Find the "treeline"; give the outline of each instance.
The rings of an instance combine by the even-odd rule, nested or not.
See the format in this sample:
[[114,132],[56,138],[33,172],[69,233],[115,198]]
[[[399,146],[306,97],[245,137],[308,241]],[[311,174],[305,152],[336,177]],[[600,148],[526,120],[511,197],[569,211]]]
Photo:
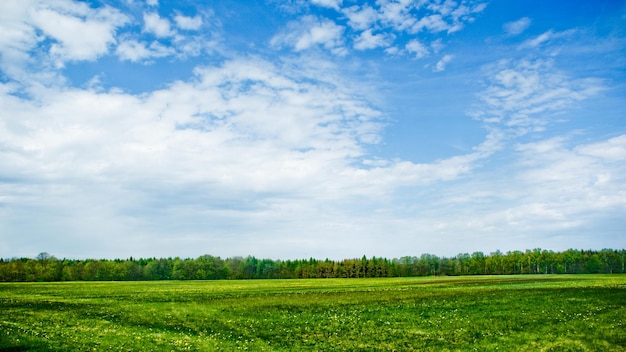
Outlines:
[[339,261],[311,259],[299,260],[277,260],[236,257],[223,259],[208,254],[195,258],[164,258],[97,260],[58,259],[47,253],[41,253],[35,258],[24,258],[0,259],[0,282],[70,281],[111,281],[257,279],[326,278],[396,277],[443,275],[451,276],[466,275],[545,274],[625,273],[625,260],[626,250],[569,250],[561,252],[535,249],[523,251],[494,252],[487,255],[481,252],[463,253],[450,258],[427,254],[416,257],[408,256],[391,260],[377,257],[343,260]]

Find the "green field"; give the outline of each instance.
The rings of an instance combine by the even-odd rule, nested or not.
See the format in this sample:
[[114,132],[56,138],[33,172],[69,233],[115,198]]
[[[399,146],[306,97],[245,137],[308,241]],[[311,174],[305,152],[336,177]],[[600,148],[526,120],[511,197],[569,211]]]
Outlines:
[[626,275],[538,275],[534,276],[481,276],[436,278],[343,279],[220,281],[96,282],[36,283],[0,283],[0,351],[172,351],[252,350],[257,351],[338,350],[351,351],[471,351],[522,351],[625,351],[626,344]]

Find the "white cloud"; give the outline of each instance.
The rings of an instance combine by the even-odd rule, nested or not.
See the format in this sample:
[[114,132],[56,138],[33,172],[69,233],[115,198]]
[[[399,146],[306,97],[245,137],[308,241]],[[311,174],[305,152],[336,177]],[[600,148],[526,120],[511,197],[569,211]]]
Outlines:
[[507,35],[512,36],[518,35],[522,33],[529,27],[531,23],[531,19],[527,17],[523,17],[516,21],[504,23],[503,28],[504,30]]
[[417,39],[415,39],[410,41],[406,44],[405,48],[407,52],[415,54],[416,58],[422,58],[428,56],[430,53],[429,49]]
[[25,51],[36,45],[38,39],[34,34],[35,28],[27,23],[26,19],[31,5],[28,1],[12,2],[0,2],[0,34],[0,47],[5,53],[9,48],[14,47],[21,51]]
[[312,3],[319,6],[331,8],[337,10],[339,10],[340,7],[343,1],[344,0],[311,0]]
[[441,51],[445,46],[442,42],[441,38],[436,40],[430,43],[430,46],[435,54]]
[[[378,112],[369,108],[365,102],[352,98],[339,87],[330,90],[324,85],[301,85],[270,64],[236,61],[228,63],[223,67],[198,70],[198,83],[178,83],[165,90],[155,92],[144,98],[129,95],[72,90],[61,92],[47,91],[35,116],[30,102],[3,95],[3,106],[22,111],[10,119],[12,128],[2,128],[2,139],[12,146],[7,150],[30,150],[30,156],[3,150],[4,170],[37,171],[42,179],[84,178],[93,180],[114,178],[116,182],[139,182],[146,177],[182,183],[193,182],[221,185],[224,189],[266,192],[290,189],[299,192],[313,192],[334,177],[351,182],[350,160],[363,154],[361,144],[369,135],[379,133]],[[325,191],[316,195],[321,197],[334,195]],[[325,170],[337,170],[338,174],[327,174]],[[92,111],[94,106],[100,106],[97,112]],[[212,150],[206,155],[202,150]]]
[[0,64],[3,72],[13,77],[19,76],[24,68],[30,61],[29,51],[36,46],[41,39],[36,33],[36,28],[32,25],[28,23],[29,11],[31,3],[27,1],[2,1],[0,4]]
[[403,31],[411,27],[416,22],[416,18],[410,14],[410,12],[414,5],[412,1],[403,0],[399,1],[391,1],[385,0],[377,3],[379,7],[378,11],[380,20],[384,25],[389,26],[398,31]]
[[197,30],[201,27],[203,22],[201,16],[188,17],[183,15],[177,14],[174,18],[175,21],[177,26],[181,29],[186,30]]
[[[113,52],[123,60],[145,63],[152,59],[169,56],[183,58],[213,51],[219,46],[219,31],[205,32],[190,36],[176,35],[168,20],[162,18],[156,13],[144,13],[145,24],[144,32],[152,33],[158,37],[169,36],[167,46],[157,41],[146,42],[139,33],[131,34],[125,26],[131,22],[128,16],[108,6],[93,9],[84,3],[78,3],[68,0],[51,1],[26,0],[18,2],[0,2],[0,67],[6,75],[23,82],[30,81],[34,84],[63,85],[65,79],[56,68],[64,67],[68,61],[94,61]],[[191,29],[203,21],[198,17],[187,17],[178,15],[175,19],[178,25]]]
[[307,16],[296,22],[291,22],[287,27],[285,31],[273,37],[270,43],[274,46],[290,46],[296,51],[303,51],[319,45],[335,54],[342,55],[346,53],[344,45],[343,38],[344,27],[340,26],[329,20],[325,19],[320,20],[312,16]]
[[354,46],[355,49],[360,50],[374,49],[380,47],[385,47],[389,45],[390,40],[383,34],[372,34],[372,30],[365,30],[359,35],[355,41]]
[[489,3],[479,3],[472,7],[471,12],[474,13],[479,13],[483,11],[487,8],[488,4]]
[[354,6],[350,7],[343,10],[344,15],[349,19],[348,24],[351,27],[357,30],[364,30],[370,28],[370,26],[376,22],[378,15],[377,11],[367,5],[362,6],[364,7]]
[[32,0],[0,2],[0,68],[5,77],[21,82],[24,86],[37,85],[52,85],[61,86],[66,83],[66,79],[57,69],[65,66],[68,61],[93,61],[108,53],[116,42],[116,32],[128,22],[128,17],[109,7],[91,8],[87,4],[61,0],[52,2]]
[[[343,15],[332,19],[317,19],[309,15],[303,16],[297,21],[292,22],[270,41],[273,46],[292,46],[298,51],[323,43],[326,48],[337,54],[342,55],[348,53],[344,42],[353,40],[352,47],[357,50],[384,48],[384,52],[390,55],[413,54],[420,58],[429,54],[428,48],[430,39],[425,39],[423,34],[438,35],[442,32],[451,34],[464,28],[465,24],[473,22],[477,14],[486,9],[486,4],[467,1],[442,1],[382,0],[371,3],[342,7],[343,1],[327,0],[319,0],[313,4],[335,9]],[[443,47],[442,38],[434,38],[433,43],[433,50],[437,51]],[[292,5],[301,9],[306,8],[305,3],[295,1]]]
[[388,55],[393,56],[402,54],[403,52],[400,48],[393,46],[385,49],[384,52]]
[[154,12],[152,13],[144,13],[143,17],[144,21],[144,31],[153,34],[159,38],[166,37],[173,35],[173,32],[171,31],[170,24],[168,20],[160,17],[158,13]]
[[411,32],[416,33],[421,31],[425,29],[430,32],[435,33],[448,30],[452,28],[449,24],[445,22],[440,14],[435,14],[423,17],[411,26]]
[[133,62],[139,62],[154,58],[166,57],[175,54],[175,50],[173,48],[167,47],[155,41],[148,46],[144,42],[140,42],[131,39],[129,40],[125,40],[119,44],[116,50],[116,54],[123,60],[127,60]]
[[[428,8],[443,15],[450,15],[455,9],[458,5],[456,1],[445,0],[447,1],[439,2],[426,2],[427,5],[424,5]],[[465,5],[458,8],[466,9]]]
[[338,47],[337,43],[343,29],[342,27],[338,26],[331,22],[325,21],[314,27],[309,28],[309,31],[299,38],[295,44],[295,49],[298,51],[307,49],[314,45],[321,44],[327,48],[332,49]]
[[[118,11],[107,6],[95,9],[85,4],[76,4],[70,1],[45,2],[33,1],[23,1],[19,6],[14,3],[8,2],[2,2],[2,12],[13,18],[0,25],[0,30],[5,34],[0,42],[0,49],[8,56],[3,61],[7,64],[11,57],[19,57],[24,58],[31,55],[27,53],[46,38],[52,39],[48,49],[49,55],[56,65],[63,66],[65,61],[93,60],[108,52],[110,47],[116,42],[115,33],[118,28],[128,22],[128,18]],[[20,65],[13,61],[12,65]],[[40,30],[40,34],[35,33]]]
[[620,135],[622,136],[615,137],[603,142],[584,145],[577,148],[576,151],[581,154],[591,156],[603,160],[613,162],[626,160],[626,135]]
[[437,63],[433,71],[437,72],[441,72],[445,70],[446,69],[446,65],[453,60],[454,56],[452,55],[444,55]]
[[150,6],[155,6],[155,7],[159,5],[159,0],[146,0],[146,4]]
[[[520,154],[520,164],[523,168],[519,175],[520,179],[525,185],[525,197],[529,202],[545,204],[555,211],[559,212],[563,218],[582,220],[601,209],[613,208],[626,210],[626,190],[622,187],[626,180],[625,175],[626,168],[623,163],[626,159],[625,146],[626,136],[622,135],[605,141],[580,145],[570,148],[566,146],[567,139],[561,138],[554,138],[538,142],[519,145],[518,150]],[[599,150],[614,150],[606,153]],[[606,155],[611,162],[607,163]]]
[[416,33],[425,30],[431,33],[436,33],[444,31],[451,33],[457,32],[463,28],[465,23],[470,23],[474,21],[474,15],[481,12],[486,8],[486,4],[480,3],[474,5],[470,7],[463,2],[450,1],[440,2],[435,2],[421,1],[417,2],[402,0],[404,1],[390,1],[386,0],[377,2],[380,6],[379,11],[379,17],[382,23],[393,28],[395,31],[406,31],[410,33]]

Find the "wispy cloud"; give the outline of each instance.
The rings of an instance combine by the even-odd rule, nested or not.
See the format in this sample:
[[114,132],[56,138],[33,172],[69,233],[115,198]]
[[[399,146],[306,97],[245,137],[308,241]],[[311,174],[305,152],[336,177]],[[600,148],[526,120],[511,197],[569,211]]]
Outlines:
[[419,59],[427,56],[430,55],[430,51],[426,45],[415,39],[410,41],[406,44],[405,49],[406,51],[415,55],[415,57]]
[[176,24],[180,29],[187,30],[197,30],[202,26],[203,22],[202,17],[200,16],[196,16],[192,17],[186,16],[179,14],[177,14],[174,18]]
[[343,9],[343,13],[348,19],[348,25],[353,28],[357,30],[365,30],[369,28],[377,21],[378,17],[378,12],[373,8],[366,4],[362,6],[352,6],[348,8]]
[[444,55],[437,63],[435,67],[434,66],[433,71],[437,72],[441,72],[445,70],[446,69],[446,65],[453,60],[454,56],[452,55]]
[[[435,184],[432,191],[419,193],[427,207],[410,202],[406,204],[401,201],[402,197],[395,198],[396,207],[408,207],[409,214],[416,214],[415,218],[404,217],[395,222],[385,221],[399,233],[428,233],[431,237],[440,238],[442,242],[430,240],[428,245],[435,249],[445,247],[444,241],[455,241],[468,251],[477,250],[514,249],[524,247],[527,242],[542,248],[567,248],[571,246],[590,246],[586,242],[587,232],[593,233],[595,243],[601,242],[608,246],[619,246],[623,244],[619,222],[615,222],[626,210],[625,168],[626,155],[624,148],[625,136],[621,135],[607,140],[578,144],[570,137],[557,137],[545,139],[536,142],[516,144],[514,154],[508,156],[512,162],[505,167],[493,170],[485,169],[475,169],[461,182],[448,182],[445,186]],[[396,239],[410,245],[410,239],[401,235]],[[442,217],[441,213],[455,215]],[[485,249],[484,241],[491,245]],[[612,150],[605,153],[599,150]],[[607,163],[607,156],[612,161]]]
[[316,5],[331,8],[337,10],[339,10],[343,0],[311,0],[312,3]]
[[516,133],[521,134],[544,129],[546,125],[555,122],[555,116],[567,109],[571,108],[573,104],[596,94],[603,89],[602,82],[596,79],[574,79],[557,70],[550,59],[523,59],[518,61],[504,60],[488,68],[489,73],[486,90],[479,96],[483,104],[473,115],[485,123],[494,123],[506,126]]
[[[626,211],[625,190],[623,186],[626,180],[623,175],[626,170],[623,163],[626,159],[625,146],[626,137],[623,135],[603,141],[569,147],[567,139],[559,137],[538,142],[518,145],[519,159],[523,170],[519,173],[520,182],[527,185],[524,203],[538,205],[563,219],[576,219],[584,222],[588,218],[607,209],[618,211]],[[606,164],[607,155],[612,162]],[[599,149],[609,151],[596,153]]]
[[620,161],[626,159],[626,134],[621,136],[615,137],[610,139],[605,142],[601,142],[588,144],[578,147],[576,150],[579,154],[591,156],[600,160],[604,160],[612,162]]
[[554,32],[553,30],[549,30],[543,33],[538,36],[528,40],[524,41],[519,47],[520,49],[535,48],[550,41],[556,40],[562,38],[568,37],[576,33],[576,30],[572,29],[573,30],[568,30],[560,32]]
[[362,50],[373,49],[380,47],[387,47],[391,41],[388,37],[383,34],[373,34],[371,30],[366,30],[361,33],[354,43],[354,48],[358,50]]
[[274,46],[287,46],[292,48],[296,51],[301,51],[320,46],[336,54],[340,55],[346,53],[345,49],[343,35],[344,27],[336,24],[332,21],[325,19],[318,19],[312,16],[307,16],[298,21],[294,21],[289,24],[285,30],[271,39],[270,43]]
[[512,22],[508,22],[503,25],[503,29],[506,34],[510,36],[513,36],[518,35],[522,33],[530,26],[532,21],[529,17],[524,17]]
[[155,58],[166,57],[174,54],[176,50],[170,47],[165,46],[156,41],[154,41],[148,45],[147,43],[139,42],[136,40],[131,39],[122,41],[116,48],[116,53],[120,59],[135,62],[139,62]]

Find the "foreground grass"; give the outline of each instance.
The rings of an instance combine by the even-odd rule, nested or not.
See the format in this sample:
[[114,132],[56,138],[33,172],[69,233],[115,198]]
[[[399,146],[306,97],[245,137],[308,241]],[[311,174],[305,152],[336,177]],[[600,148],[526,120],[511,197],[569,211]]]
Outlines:
[[0,284],[0,351],[68,351],[105,350],[120,351],[243,350],[266,351],[321,350],[406,351],[527,350],[566,351],[626,351],[626,275],[598,275],[556,276],[546,275],[443,278],[341,279],[231,281],[18,283]]

